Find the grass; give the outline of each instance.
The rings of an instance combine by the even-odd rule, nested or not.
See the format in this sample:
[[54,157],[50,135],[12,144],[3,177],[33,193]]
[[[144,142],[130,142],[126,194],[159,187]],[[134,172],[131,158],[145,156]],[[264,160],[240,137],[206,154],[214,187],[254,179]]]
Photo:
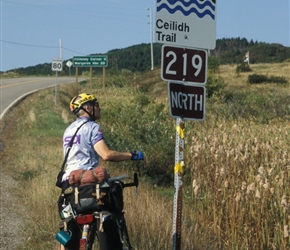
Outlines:
[[[290,231],[289,213],[290,205],[289,177],[290,159],[289,151],[290,117],[289,85],[280,86],[273,84],[250,86],[247,82],[248,73],[235,74],[235,65],[220,66],[218,76],[223,78],[227,85],[222,95],[214,96],[207,102],[206,120],[202,122],[186,122],[185,170],[183,190],[182,249],[286,249],[290,247],[289,235]],[[103,163],[112,175],[129,174],[137,170],[140,175],[139,195],[131,188],[125,189],[125,212],[132,243],[136,249],[172,249],[171,234],[172,229],[173,191],[172,174],[174,165],[175,123],[174,119],[170,118],[167,103],[167,84],[161,80],[159,70],[133,76],[137,84],[132,84],[128,79],[133,79],[130,75],[122,78],[122,84],[115,87],[113,82],[118,80],[107,77],[108,84],[105,90],[101,86],[101,81],[95,79],[93,91],[98,97],[101,104],[102,114],[101,124],[104,129],[107,141],[115,149],[122,150],[143,149],[148,158],[146,164],[124,163]],[[71,96],[79,91],[76,87],[61,86],[59,93],[59,105],[55,106],[53,89],[44,90],[28,97],[19,105],[11,110],[5,118],[4,150],[1,155],[4,169],[15,176],[15,168],[21,187],[16,191],[26,209],[24,231],[27,241],[21,249],[55,249],[56,245],[55,237],[59,221],[56,204],[59,191],[55,186],[55,178],[62,162],[62,133],[65,128],[74,118],[68,111],[67,105]],[[249,73],[266,74],[285,77],[289,81],[289,64],[274,64],[251,65],[253,71]],[[82,91],[91,92],[88,84],[80,87]],[[170,180],[168,185],[161,185],[165,180]]]

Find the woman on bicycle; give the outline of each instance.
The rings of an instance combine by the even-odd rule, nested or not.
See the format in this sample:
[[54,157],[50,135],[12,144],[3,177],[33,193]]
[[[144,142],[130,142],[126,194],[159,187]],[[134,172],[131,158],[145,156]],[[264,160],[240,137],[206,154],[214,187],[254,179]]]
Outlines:
[[[144,160],[144,155],[141,151],[127,152],[121,152],[110,149],[106,144],[102,130],[99,124],[95,121],[101,118],[101,114],[100,113],[101,109],[96,97],[91,94],[81,93],[73,98],[70,103],[70,109],[76,116],[76,120],[68,126],[63,135],[63,151],[65,156],[68,149],[70,142],[76,132],[71,149],[67,158],[65,171],[62,180],[62,192],[69,186],[68,182],[70,173],[74,170],[81,169],[87,170],[92,169],[98,166],[100,157],[106,161],[110,161],[117,162],[129,160]],[[75,248],[78,244],[78,237],[74,238],[74,233],[78,230],[72,223],[72,238],[71,242],[72,248],[65,248],[70,250]],[[109,249],[121,249],[121,243],[115,242],[116,247],[108,248]],[[59,208],[61,213],[61,207],[59,203]],[[78,132],[76,133],[78,128],[79,128]],[[63,245],[61,249],[64,249]]]

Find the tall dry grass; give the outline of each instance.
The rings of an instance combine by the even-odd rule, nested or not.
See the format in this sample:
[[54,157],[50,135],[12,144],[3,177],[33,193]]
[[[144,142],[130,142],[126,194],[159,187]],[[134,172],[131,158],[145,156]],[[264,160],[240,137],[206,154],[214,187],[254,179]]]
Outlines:
[[188,143],[189,150],[187,156],[190,161],[189,166],[192,177],[192,197],[191,201],[194,208],[189,214],[201,228],[207,227],[213,230],[218,242],[217,249],[287,249],[289,245],[290,224],[289,217],[289,175],[290,165],[289,142],[290,129],[288,124],[257,125],[249,122],[242,121],[221,123],[217,126],[204,128],[200,125],[196,129],[196,133]]

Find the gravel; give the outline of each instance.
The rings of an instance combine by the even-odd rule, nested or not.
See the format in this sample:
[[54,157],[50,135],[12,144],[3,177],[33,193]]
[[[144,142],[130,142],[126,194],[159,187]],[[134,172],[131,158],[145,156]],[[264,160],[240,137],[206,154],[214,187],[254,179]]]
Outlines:
[[24,207],[22,207],[21,202],[19,197],[16,193],[18,184],[16,180],[11,177],[8,173],[7,169],[5,168],[6,162],[9,162],[9,158],[4,156],[10,153],[5,151],[5,143],[9,143],[9,141],[3,141],[3,137],[4,133],[9,134],[9,126],[4,126],[3,122],[0,119],[0,250],[16,250],[20,248],[24,241],[24,237],[22,235],[24,217],[25,211]]
[[19,249],[19,245],[21,245],[24,241],[23,237],[21,236],[23,216],[22,212],[24,210],[14,192],[14,195],[12,190],[13,190],[17,187],[17,183],[11,176],[4,174],[1,170],[0,181],[0,185],[1,189],[0,198],[1,211],[0,218],[0,250],[13,250]]

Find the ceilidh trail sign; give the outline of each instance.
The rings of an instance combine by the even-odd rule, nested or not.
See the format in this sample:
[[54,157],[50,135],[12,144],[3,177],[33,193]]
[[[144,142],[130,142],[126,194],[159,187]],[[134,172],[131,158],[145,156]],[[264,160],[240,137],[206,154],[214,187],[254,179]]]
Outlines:
[[182,0],[178,1],[174,0],[157,0],[156,11],[155,38],[156,42],[192,47],[208,49],[214,49],[216,45],[216,0],[206,0],[202,1],[196,0]]

